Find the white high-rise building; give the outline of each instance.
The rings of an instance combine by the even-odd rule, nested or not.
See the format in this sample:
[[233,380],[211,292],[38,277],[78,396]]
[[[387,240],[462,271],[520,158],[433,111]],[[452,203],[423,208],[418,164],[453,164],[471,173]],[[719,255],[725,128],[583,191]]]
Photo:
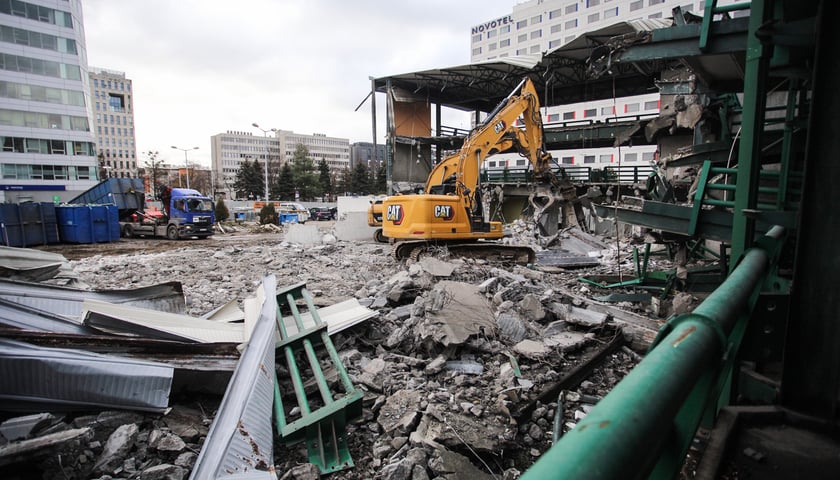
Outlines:
[[92,114],[81,0],[39,0],[32,2],[0,0],[0,136],[3,146],[0,156],[0,202],[68,200],[97,183],[98,177],[94,134],[91,127]]
[[137,177],[137,165],[135,139],[133,90],[131,79],[126,78],[126,73],[98,68],[91,68],[90,74],[91,94],[95,118],[94,125],[97,142],[97,156],[102,177]]
[[[616,23],[642,19],[663,19],[671,17],[674,7],[680,7],[682,11],[702,16],[706,1],[666,0],[530,0],[514,5],[511,12],[484,21],[472,27],[470,33],[471,63],[513,56],[533,55],[538,56],[564,45],[581,35]],[[581,125],[590,122],[650,117],[658,114],[660,106],[658,93],[592,101],[583,98],[579,103],[543,108],[545,125]],[[628,166],[647,164],[655,158],[656,145],[645,145],[617,148],[587,148],[582,144],[580,148],[552,151],[559,163],[601,167],[619,162]],[[737,0],[720,0],[719,5],[737,3]],[[749,15],[749,11],[738,11],[733,16]]]

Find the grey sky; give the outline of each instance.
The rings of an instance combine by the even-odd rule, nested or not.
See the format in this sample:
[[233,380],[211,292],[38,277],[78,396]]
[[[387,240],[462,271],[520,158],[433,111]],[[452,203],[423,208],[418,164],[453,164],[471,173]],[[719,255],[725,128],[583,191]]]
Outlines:
[[[353,112],[370,90],[369,76],[378,77],[411,71],[469,63],[471,26],[510,13],[516,0],[462,1],[433,0],[404,2],[365,0],[83,0],[88,61],[91,66],[123,71],[133,81],[138,161],[143,164],[148,150],[159,150],[163,159],[176,163],[183,160],[183,153],[170,148],[171,144],[182,148],[201,147],[190,154],[190,160],[209,166],[211,136],[231,129],[263,135],[250,124],[307,134],[318,133],[360,141],[371,141],[371,119],[369,103]],[[384,115],[379,115],[378,142],[383,142]],[[377,96],[378,107],[384,103],[384,96]],[[462,125],[453,126],[468,127],[466,114]]]

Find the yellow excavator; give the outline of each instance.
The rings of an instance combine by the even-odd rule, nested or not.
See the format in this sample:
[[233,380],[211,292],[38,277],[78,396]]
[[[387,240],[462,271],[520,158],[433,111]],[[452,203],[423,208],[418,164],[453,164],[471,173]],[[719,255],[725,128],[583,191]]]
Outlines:
[[[418,258],[429,246],[444,244],[451,253],[463,256],[474,256],[492,260],[505,260],[520,263],[532,263],[535,257],[531,247],[504,245],[479,241],[501,239],[503,235],[502,222],[489,220],[478,189],[481,164],[487,156],[515,148],[532,163],[535,181],[556,182],[550,168],[551,156],[544,148],[542,123],[538,96],[531,79],[525,78],[486,118],[465,140],[459,152],[446,158],[435,166],[428,177],[423,194],[391,195],[382,202],[382,235],[395,243],[393,252],[397,259]],[[524,129],[515,125],[521,115]]]

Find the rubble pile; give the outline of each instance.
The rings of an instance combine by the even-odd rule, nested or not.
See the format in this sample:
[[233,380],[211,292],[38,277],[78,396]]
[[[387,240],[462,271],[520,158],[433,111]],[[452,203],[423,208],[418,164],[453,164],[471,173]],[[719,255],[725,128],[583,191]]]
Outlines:
[[[93,288],[128,289],[177,280],[182,283],[189,316],[200,316],[231,301],[240,303],[252,294],[265,274],[275,274],[279,286],[305,282],[320,308],[353,297],[378,316],[330,336],[353,383],[364,393],[361,417],[346,425],[347,441],[355,466],[330,475],[334,478],[429,479],[516,478],[569,429],[640,360],[639,351],[661,323],[644,316],[651,310],[629,301],[626,309],[590,300],[589,288],[578,282],[579,271],[549,270],[489,263],[483,260],[450,258],[444,254],[398,264],[382,244],[341,242],[325,236],[326,243],[308,247],[283,241],[282,237],[261,235],[241,243],[218,238],[199,244],[179,243],[177,249],[152,253],[92,256],[70,262],[80,281]],[[0,464],[32,466],[36,458],[43,478],[188,478],[220,402],[219,396],[175,391],[164,413],[119,411],[50,413],[21,436],[0,437]],[[304,444],[285,445],[275,438],[274,464],[279,478],[318,478],[318,468],[310,464]],[[286,406],[295,404],[290,378],[277,375]],[[41,443],[20,455],[7,453],[9,448],[40,439]],[[32,478],[23,470],[13,470],[10,478]],[[334,373],[326,377],[332,386],[340,381]],[[65,433],[60,439],[48,439],[58,433]]]

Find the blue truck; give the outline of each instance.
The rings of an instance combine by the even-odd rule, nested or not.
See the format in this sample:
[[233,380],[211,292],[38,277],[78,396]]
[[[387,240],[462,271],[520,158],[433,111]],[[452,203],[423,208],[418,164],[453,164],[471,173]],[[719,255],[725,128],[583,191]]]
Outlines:
[[115,204],[118,209],[121,236],[126,237],[164,237],[174,241],[184,238],[206,238],[213,235],[215,222],[214,207],[212,199],[193,189],[175,188],[164,187],[161,197],[163,210],[146,209],[145,189],[141,179],[131,178],[110,178],[102,182],[67,203],[72,204]]

